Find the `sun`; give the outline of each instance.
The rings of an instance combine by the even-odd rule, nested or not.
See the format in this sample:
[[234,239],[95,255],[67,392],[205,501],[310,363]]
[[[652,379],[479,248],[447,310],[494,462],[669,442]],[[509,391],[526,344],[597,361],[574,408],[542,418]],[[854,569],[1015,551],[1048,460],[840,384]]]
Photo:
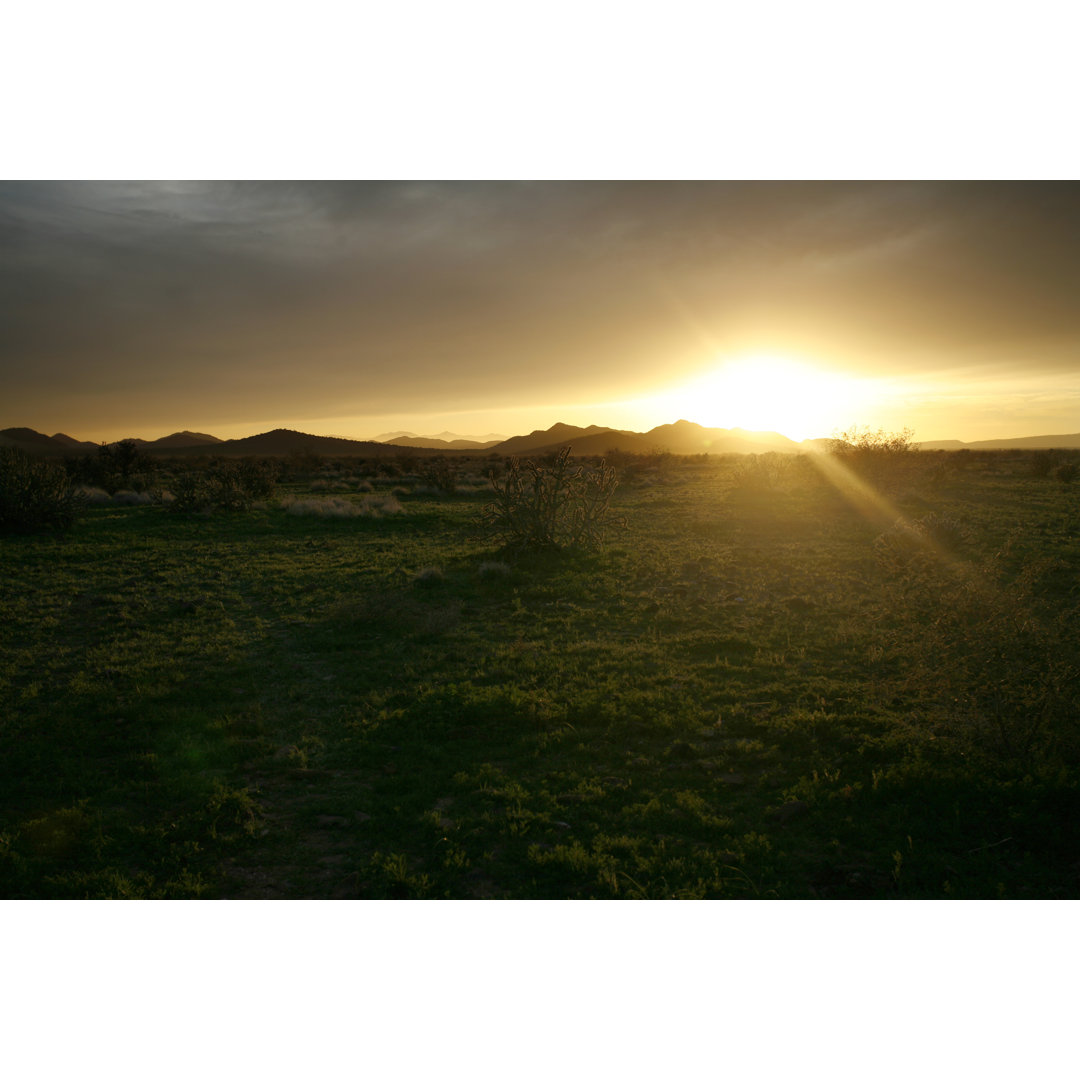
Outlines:
[[796,440],[826,436],[849,423],[860,396],[858,384],[849,377],[796,360],[770,355],[749,355],[722,361],[711,371],[679,389],[673,396],[681,406],[681,415],[708,427],[739,428],[754,431],[774,431]]

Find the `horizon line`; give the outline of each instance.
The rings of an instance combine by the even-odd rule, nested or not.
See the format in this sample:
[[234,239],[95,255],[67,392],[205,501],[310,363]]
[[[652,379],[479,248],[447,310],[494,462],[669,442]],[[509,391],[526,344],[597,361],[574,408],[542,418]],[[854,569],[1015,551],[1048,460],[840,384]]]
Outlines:
[[[722,432],[740,436],[763,436],[783,439],[796,447],[840,438],[845,432],[836,430],[831,434],[795,439],[774,429],[754,429],[742,427],[710,427],[681,417],[675,421],[657,425],[644,431],[593,424],[585,426],[556,421],[546,428],[535,428],[526,433],[501,437],[496,441],[471,438],[447,431],[458,440],[489,444],[476,448],[490,450],[503,442],[549,432],[558,427],[572,428],[578,431],[587,431],[590,427],[600,429],[597,435],[604,432],[645,437],[662,428],[669,428],[684,424],[709,432]],[[186,434],[207,436],[216,443],[233,443],[277,432],[288,432],[314,439],[327,439],[384,446],[393,445],[392,441],[341,434],[317,434],[297,428],[278,425],[246,434],[223,437],[190,428],[181,428],[155,438],[127,435],[112,439],[78,439],[60,430],[51,436],[26,425],[13,425],[0,431],[27,431],[51,440],[61,435],[79,444],[110,445],[130,439],[151,445],[174,436]],[[916,446],[938,443],[955,443],[961,446],[1046,439],[1080,439],[1080,432],[1061,432],[1016,436],[1000,436],[970,440],[956,438],[918,439],[910,428],[901,428],[897,433],[911,431],[911,443]],[[864,431],[893,433],[891,429],[875,428],[865,425],[852,425],[846,431],[851,432]],[[396,436],[444,442],[452,441],[437,435],[417,435]]]

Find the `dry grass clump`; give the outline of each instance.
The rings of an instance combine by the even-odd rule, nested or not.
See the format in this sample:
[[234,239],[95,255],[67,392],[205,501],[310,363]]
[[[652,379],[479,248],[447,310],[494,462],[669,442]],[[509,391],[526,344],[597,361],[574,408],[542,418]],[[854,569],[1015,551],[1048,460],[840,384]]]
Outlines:
[[151,504],[154,500],[150,492],[138,492],[131,490],[120,490],[113,495],[111,501],[114,505],[129,506]]
[[413,582],[416,586],[424,588],[434,588],[444,583],[445,577],[443,570],[439,567],[435,566],[427,566],[418,571],[414,577]]
[[334,517],[342,518],[359,516],[360,508],[357,504],[338,498],[321,498],[319,499],[295,499],[284,501],[283,506],[287,514],[294,516]]
[[373,516],[387,516],[402,513],[405,509],[394,495],[389,494],[382,496],[365,497],[363,503],[365,510]]
[[403,508],[398,500],[392,495],[384,496],[366,496],[360,503],[336,497],[313,499],[293,499],[285,501],[282,505],[286,512],[294,516],[306,516],[330,518],[379,517],[389,516],[403,512]]
[[880,566],[888,572],[896,574],[912,573],[917,569],[927,569],[956,556],[970,544],[970,535],[963,523],[948,514],[933,512],[915,520],[900,519],[888,530],[874,540],[874,554]]
[[740,461],[733,474],[733,487],[739,490],[755,492],[772,492],[784,486],[791,478],[794,471],[793,465],[795,458],[771,451],[761,454],[750,454]]

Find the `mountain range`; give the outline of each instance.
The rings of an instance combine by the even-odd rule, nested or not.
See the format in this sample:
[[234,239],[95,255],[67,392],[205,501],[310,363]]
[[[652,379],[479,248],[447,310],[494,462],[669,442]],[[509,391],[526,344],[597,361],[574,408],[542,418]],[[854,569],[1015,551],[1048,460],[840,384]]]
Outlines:
[[445,450],[484,450],[497,445],[504,440],[496,439],[483,441],[458,438],[448,440],[438,437],[429,437],[409,435],[386,439],[379,438],[375,441],[388,445]]
[[[666,452],[678,454],[712,454],[781,452],[796,453],[819,448],[830,440],[814,439],[797,442],[777,433],[705,427],[684,419],[640,433],[592,425],[584,428],[558,423],[547,429],[495,441],[420,436],[396,433],[386,441],[364,441],[308,434],[287,429],[276,429],[249,437],[223,440],[211,435],[184,430],[155,440],[132,439],[145,452],[173,455],[286,456],[296,453],[369,457],[413,452],[425,457],[441,452],[514,455],[547,454],[569,445],[579,455],[602,455],[612,451],[643,454]],[[96,451],[98,444],[61,433],[48,436],[29,428],[0,429],[0,446],[12,446],[38,455],[58,456]],[[917,444],[923,450],[1080,448],[1080,433],[1074,434],[962,442],[958,440],[929,441]]]
[[394,445],[446,450],[484,450],[503,442],[507,436],[492,433],[481,437],[462,436],[448,431],[442,432],[434,436],[421,436],[409,431],[398,431],[377,436],[373,441]]

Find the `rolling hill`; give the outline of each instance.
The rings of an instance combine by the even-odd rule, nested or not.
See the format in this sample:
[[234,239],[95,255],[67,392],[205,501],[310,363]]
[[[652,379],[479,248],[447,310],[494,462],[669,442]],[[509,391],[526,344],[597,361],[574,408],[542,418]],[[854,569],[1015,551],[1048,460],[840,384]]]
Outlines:
[[309,453],[328,456],[381,456],[399,449],[378,443],[357,441],[332,437],[311,435],[289,429],[275,429],[270,431],[243,438],[215,442],[212,446],[198,445],[177,448],[182,453],[210,453],[227,456],[285,456],[298,453]]
[[740,429],[707,428],[687,420],[680,420],[673,424],[661,425],[643,434],[600,427],[579,428],[564,424],[555,424],[552,428],[507,440],[491,448],[497,453],[512,455],[550,453],[569,445],[577,455],[601,455],[609,451],[643,454],[666,452],[678,454],[723,453],[759,453],[773,451],[796,453],[801,451],[801,445],[774,432],[751,432]]
[[1080,449],[1080,433],[1075,434],[1038,436],[1003,439],[982,440],[971,442],[962,442],[954,440],[944,440],[918,443],[919,448],[928,450],[939,449],[953,450],[958,449],[986,450],[993,449]]
[[[583,439],[606,433],[627,435],[634,433],[616,432],[611,428],[592,425],[588,429],[556,422],[551,428],[544,430],[535,430],[528,435],[512,437],[490,448],[495,452],[508,455],[519,455],[551,451],[569,443],[579,445]],[[581,451],[588,453],[594,451]]]
[[485,450],[498,444],[501,440],[494,440],[483,442],[464,439],[447,440],[436,437],[429,438],[421,436],[398,436],[384,441],[388,445],[441,450]]
[[222,440],[214,436],[185,430],[157,439],[146,444],[146,449],[168,450],[192,446],[200,446],[204,447],[223,443]]
[[59,442],[52,438],[29,428],[19,427],[15,427],[0,430],[0,446],[9,446],[34,454],[53,456],[71,452],[72,447],[64,442]]

